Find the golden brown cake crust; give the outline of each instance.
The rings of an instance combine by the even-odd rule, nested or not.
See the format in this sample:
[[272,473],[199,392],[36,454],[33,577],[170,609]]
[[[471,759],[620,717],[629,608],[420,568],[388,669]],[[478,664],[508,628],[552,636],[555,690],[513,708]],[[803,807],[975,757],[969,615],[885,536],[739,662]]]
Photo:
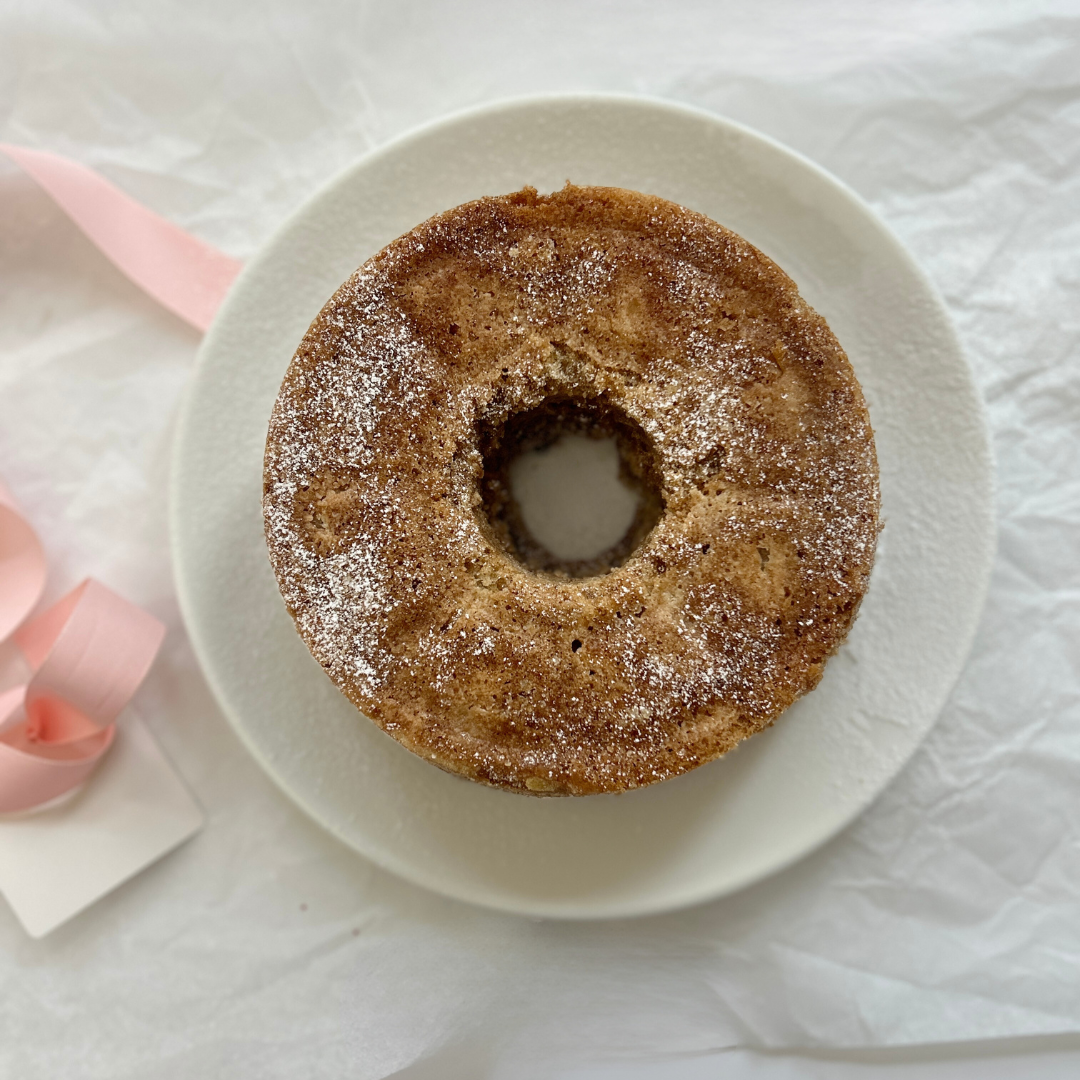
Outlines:
[[[668,778],[717,757],[762,728],[819,681],[825,661],[845,637],[867,586],[878,532],[878,481],[873,437],[862,393],[840,344],[782,271],[748,242],[708,219],[664,200],[626,190],[569,186],[547,197],[531,191],[478,200],[437,216],[395,241],[359,269],[323,308],[292,360],[273,413],[266,449],[264,510],[269,555],[288,608],[313,655],[356,706],[405,746],[447,770],[506,789],[537,794],[586,794],[627,790]],[[571,578],[529,571],[513,556],[484,511],[482,439],[520,413],[554,399],[604,404],[633,421],[649,440],[663,503],[661,518],[625,562],[603,575]]]

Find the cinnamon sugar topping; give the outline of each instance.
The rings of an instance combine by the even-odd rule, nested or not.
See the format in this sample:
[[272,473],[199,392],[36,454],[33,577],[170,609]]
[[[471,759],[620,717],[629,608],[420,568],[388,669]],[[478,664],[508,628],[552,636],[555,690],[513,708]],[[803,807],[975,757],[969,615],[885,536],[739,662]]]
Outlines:
[[[871,428],[859,386],[836,339],[779,268],[739,236],[673,203],[624,190],[569,186],[548,197],[530,190],[467,204],[427,221],[380,252],[341,287],[309,329],[287,373],[271,420],[266,452],[264,507],[269,554],[287,605],[315,658],[359,708],[403,744],[447,770],[504,788],[532,794],[581,794],[623,790],[665,779],[720,755],[766,725],[819,680],[825,660],[845,638],[867,585],[878,531],[877,469]],[[584,417],[613,417],[626,428],[631,464],[659,501],[615,566],[586,566],[567,574],[519,551],[491,493],[493,456],[523,416],[541,415],[554,404]]]

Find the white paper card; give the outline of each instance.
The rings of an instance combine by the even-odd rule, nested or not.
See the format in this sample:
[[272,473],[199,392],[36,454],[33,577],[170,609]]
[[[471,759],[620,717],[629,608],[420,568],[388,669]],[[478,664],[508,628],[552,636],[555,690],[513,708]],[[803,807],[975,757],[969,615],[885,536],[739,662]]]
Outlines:
[[46,935],[182,843],[201,828],[204,815],[140,718],[129,709],[121,718],[114,746],[81,792],[54,807],[24,816],[0,818],[0,890],[29,934],[36,938]]

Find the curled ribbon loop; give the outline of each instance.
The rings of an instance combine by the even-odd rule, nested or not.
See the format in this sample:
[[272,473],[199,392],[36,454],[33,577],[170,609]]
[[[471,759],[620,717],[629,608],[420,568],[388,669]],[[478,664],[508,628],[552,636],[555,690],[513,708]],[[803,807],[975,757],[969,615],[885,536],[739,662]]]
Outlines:
[[23,811],[48,802],[84,783],[115,740],[115,721],[145,676],[165,635],[163,623],[90,578],[51,607],[27,622],[23,621],[40,596],[44,584],[45,561],[39,540],[0,484],[0,639],[12,635],[33,673],[28,683],[0,693],[0,813]]
[[46,573],[46,563],[44,553],[36,534],[19,512],[5,486],[0,481],[0,641],[6,640],[23,621],[36,604],[44,588]]

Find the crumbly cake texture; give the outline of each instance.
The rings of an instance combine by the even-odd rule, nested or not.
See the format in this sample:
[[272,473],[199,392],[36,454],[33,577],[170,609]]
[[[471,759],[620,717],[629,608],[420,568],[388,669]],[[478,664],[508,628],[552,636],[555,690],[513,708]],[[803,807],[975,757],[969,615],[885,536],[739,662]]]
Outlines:
[[[860,387],[837,340],[781,269],[745,240],[707,218],[664,200],[626,190],[569,186],[547,197],[532,190],[468,203],[431,219],[377,253],[341,287],[312,324],[288,369],[271,418],[265,458],[264,511],[268,552],[286,604],[314,657],[358,708],[409,749],[452,773],[519,793],[580,795],[628,790],[670,778],[717,757],[764,727],[819,682],[826,659],[844,640],[867,586],[878,533],[878,475],[872,431]],[[619,566],[582,576],[528,564],[492,513],[492,460],[517,417],[542,414],[551,405],[603,416],[633,432],[661,503],[650,529]]]

